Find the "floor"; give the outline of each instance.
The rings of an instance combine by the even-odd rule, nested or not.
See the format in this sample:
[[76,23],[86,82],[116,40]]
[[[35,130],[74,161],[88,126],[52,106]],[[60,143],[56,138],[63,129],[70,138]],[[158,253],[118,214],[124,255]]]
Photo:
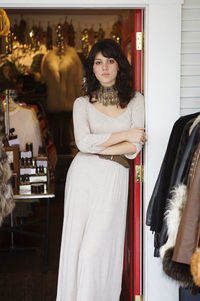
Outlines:
[[[42,244],[41,239],[24,236],[15,233],[14,242],[16,247],[28,247],[33,246],[39,250],[35,251],[8,251],[1,250],[10,246],[10,233],[6,232],[0,232],[0,301],[55,301],[56,297],[57,279],[60,247],[63,213],[63,197],[62,192],[58,191],[57,190],[55,199],[51,201],[50,218],[51,221],[50,226],[50,239],[49,256],[48,273],[43,273],[43,258],[41,250]],[[32,206],[33,213],[32,215],[17,222],[24,222],[24,220],[43,217],[45,213],[45,203],[40,203]],[[34,225],[34,231],[41,231],[43,225]],[[9,220],[7,220],[3,227],[7,227]],[[122,296],[120,301],[123,301]]]
[[[55,301],[56,295],[57,279],[60,245],[62,227],[63,209],[63,201],[57,199],[51,200],[51,212],[50,217],[51,221],[50,230],[50,236],[49,257],[48,272],[44,274],[43,255],[42,251],[43,243],[41,239],[24,236],[22,236],[15,234],[14,239],[15,247],[33,247],[37,250],[27,251],[6,251],[2,250],[10,245],[10,233],[2,232],[0,234],[0,246],[1,250],[0,254],[0,301]],[[31,216],[27,219],[39,218],[44,216],[45,212],[45,203],[34,205],[34,216]],[[29,227],[27,230],[37,231],[41,232],[43,224]],[[7,227],[6,223],[3,227]]]

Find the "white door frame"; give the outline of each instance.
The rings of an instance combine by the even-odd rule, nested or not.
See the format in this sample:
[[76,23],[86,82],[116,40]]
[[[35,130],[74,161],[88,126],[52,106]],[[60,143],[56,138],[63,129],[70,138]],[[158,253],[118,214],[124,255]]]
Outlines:
[[144,301],[178,301],[178,286],[163,275],[161,263],[159,259],[153,257],[153,236],[149,230],[145,225],[145,215],[148,204],[159,170],[173,124],[180,114],[180,60],[181,38],[181,6],[185,0],[102,0],[55,0],[33,0],[29,1],[21,0],[1,0],[0,7],[2,8],[69,8],[84,9],[89,8],[94,9],[103,8],[107,9],[112,8],[126,9],[141,8],[145,8],[145,63],[144,86],[146,109],[146,128],[148,140],[145,149],[145,167],[144,190],[144,239],[143,243],[144,255],[143,259],[144,273]]

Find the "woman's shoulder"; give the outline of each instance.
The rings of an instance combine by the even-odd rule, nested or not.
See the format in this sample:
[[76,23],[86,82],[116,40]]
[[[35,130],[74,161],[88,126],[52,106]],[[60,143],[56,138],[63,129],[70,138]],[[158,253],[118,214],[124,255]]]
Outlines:
[[81,96],[77,98],[76,99],[74,102],[74,107],[81,106],[86,106],[89,102],[89,97],[87,96]]
[[141,93],[137,92],[135,92],[134,98],[133,96],[129,102],[128,106],[132,109],[138,108],[140,107],[144,107],[144,97]]

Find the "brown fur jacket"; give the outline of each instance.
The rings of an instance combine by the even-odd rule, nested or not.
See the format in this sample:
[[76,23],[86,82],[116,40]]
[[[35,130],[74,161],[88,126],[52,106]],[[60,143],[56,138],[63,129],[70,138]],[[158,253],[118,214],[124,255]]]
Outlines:
[[5,130],[4,117],[4,113],[3,108],[1,102],[0,104],[0,225],[2,224],[3,218],[9,214],[12,210],[14,207],[15,203],[13,197],[12,188],[10,184],[11,172],[10,165],[9,165],[7,156],[3,145],[3,141]]
[[[191,288],[194,294],[199,292],[199,281],[198,283],[193,280],[190,270],[190,265],[192,254],[193,254],[198,243],[198,237],[200,217],[200,192],[199,188],[200,180],[200,143],[199,141],[191,161],[188,178],[187,179],[187,186],[183,184],[180,185],[174,189],[174,196],[169,202],[169,209],[167,212],[166,217],[168,229],[168,239],[165,245],[162,246],[160,252],[163,262],[163,269],[166,274],[173,279],[179,282],[180,285],[184,287]],[[198,270],[198,262],[196,262],[196,267]]]

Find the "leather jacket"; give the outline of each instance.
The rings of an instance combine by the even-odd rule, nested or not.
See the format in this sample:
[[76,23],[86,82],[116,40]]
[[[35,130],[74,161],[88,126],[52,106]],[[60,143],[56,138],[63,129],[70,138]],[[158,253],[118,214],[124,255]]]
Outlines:
[[191,136],[189,136],[189,129],[193,121],[193,119],[197,117],[199,113],[195,113],[190,115],[184,116],[178,119],[174,125],[172,130],[163,162],[161,167],[160,172],[153,191],[149,204],[146,217],[146,224],[150,226],[150,230],[155,231],[154,236],[154,245],[155,249],[154,256],[158,257],[160,247],[166,242],[167,238],[167,227],[164,218],[165,209],[167,205],[167,199],[170,198],[170,194],[172,187],[182,182],[186,178],[188,170],[188,165],[193,154],[198,140],[198,130],[199,124],[195,127],[193,131]]

